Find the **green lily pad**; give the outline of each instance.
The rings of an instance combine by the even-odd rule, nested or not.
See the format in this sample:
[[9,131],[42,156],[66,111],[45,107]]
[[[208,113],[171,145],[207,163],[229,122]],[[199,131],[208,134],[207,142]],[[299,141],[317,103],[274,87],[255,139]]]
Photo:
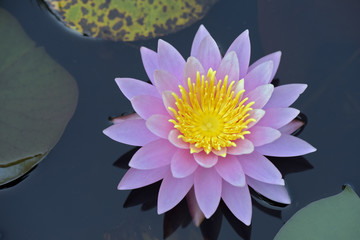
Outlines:
[[47,154],[43,155],[41,155],[35,156],[13,165],[6,167],[1,167],[0,170],[0,186],[6,184],[19,178],[29,171],[38,164],[41,160],[45,158]]
[[352,189],[350,186],[346,186],[342,192],[336,195],[313,202],[296,213],[280,230],[274,240],[290,240],[304,239],[308,240],[331,239],[360,239],[360,200],[357,194]]
[[[48,56],[45,50],[41,47],[35,47],[35,43],[27,36],[17,21],[5,10],[0,9],[0,31],[1,35],[0,42],[0,125],[0,185],[4,178],[9,179],[4,175],[20,177],[20,172],[25,173],[30,170],[29,166],[39,161],[53,148],[60,138],[75,109],[77,102],[78,91],[76,82],[68,72]],[[9,173],[5,174],[6,169],[13,169]],[[24,165],[15,166],[23,161]],[[13,175],[14,171],[18,173]]]
[[205,16],[210,7],[218,0],[43,0],[52,12],[68,27],[88,36],[119,41],[130,41],[153,38],[175,32],[188,26]]

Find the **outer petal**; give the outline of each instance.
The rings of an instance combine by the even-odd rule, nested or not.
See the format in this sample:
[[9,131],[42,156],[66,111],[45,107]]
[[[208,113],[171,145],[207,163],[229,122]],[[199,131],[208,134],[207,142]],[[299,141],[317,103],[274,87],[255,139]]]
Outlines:
[[251,128],[251,133],[245,136],[246,138],[247,139],[251,141],[255,147],[261,146],[273,142],[281,136],[281,133],[277,130],[269,127],[255,126]]
[[199,166],[194,159],[194,155],[190,154],[189,150],[178,149],[173,156],[171,160],[171,169],[172,175],[176,178],[183,178],[188,176],[194,172],[197,168]]
[[166,140],[160,139],[147,144],[139,149],[133,156],[128,165],[133,168],[146,170],[151,169],[158,168],[164,166],[169,165],[174,154],[176,150],[176,148]]
[[175,146],[178,148],[183,149],[189,149],[189,143],[184,142],[183,140],[178,138],[179,134],[181,134],[179,130],[175,129],[171,130],[168,136],[169,141]]
[[249,226],[251,222],[252,212],[252,207],[251,198],[248,187],[247,185],[242,187],[236,187],[224,181],[223,180],[222,193],[222,198],[225,203],[233,214],[241,221],[248,226]]
[[270,60],[271,61],[273,62],[273,66],[272,73],[270,78],[270,82],[273,79],[277,71],[280,61],[281,56],[281,52],[279,51],[278,51],[271,54],[267,55],[262,58],[258,60],[249,67],[248,72],[252,71],[254,68],[263,63]]
[[294,103],[301,93],[303,93],[307,86],[306,84],[289,84],[285,85],[279,86],[275,88],[273,93],[267,104],[266,104],[264,108],[273,108],[288,107],[293,103]]
[[250,141],[246,139],[242,140],[243,139],[236,139],[238,140],[234,141],[236,145],[236,147],[228,147],[227,149],[227,153],[230,154],[235,155],[248,154],[254,151],[254,146],[251,141]]
[[153,78],[153,74],[156,69],[159,69],[158,58],[157,53],[145,47],[141,47],[140,50],[142,61],[146,72],[151,82],[154,83]]
[[116,117],[111,119],[111,121],[113,124],[117,124],[122,122],[126,120],[133,119],[142,119],[137,113],[134,113],[126,115]]
[[145,120],[141,119],[129,119],[113,125],[103,130],[103,133],[112,139],[119,142],[130,145],[138,146],[142,146],[147,144],[159,138],[152,133],[148,130],[145,124]]
[[291,122],[279,129],[278,130],[283,134],[290,134],[294,133],[294,132],[305,124],[304,122],[297,119],[292,120]]
[[160,180],[165,177],[165,175],[169,172],[169,168],[170,167],[166,166],[160,168],[148,170],[140,170],[132,168],[129,169],[124,176],[120,182],[117,189],[121,190],[134,189],[146,186],[156,182]]
[[220,176],[226,181],[235,186],[244,186],[245,184],[245,175],[243,171],[242,167],[236,157],[231,155],[221,159],[220,160],[215,166],[215,168]]
[[214,39],[209,35],[204,38],[200,44],[198,51],[195,56],[202,64],[206,72],[209,68],[211,68],[215,71],[218,67],[221,61],[221,56],[220,51]]
[[219,81],[221,79],[223,80],[227,74],[228,77],[228,81],[230,82],[235,81],[237,82],[239,79],[239,64],[237,56],[235,52],[234,51],[230,51],[232,52],[227,53],[223,59],[222,60],[218,69],[217,70],[216,77]]
[[195,56],[198,51],[199,46],[202,41],[206,36],[210,36],[210,35],[206,28],[202,25],[201,24],[194,38],[191,49],[191,56]]
[[185,65],[185,61],[183,57],[181,55],[172,45],[160,39],[159,38],[158,45],[158,58],[159,68],[168,72],[172,74],[176,77],[178,78],[179,82],[180,82],[183,76],[183,70]]
[[286,189],[285,186],[279,185],[275,185],[266,183],[259,181],[256,180],[250,177],[246,177],[247,184],[251,187],[257,192],[268,198],[277,202],[283,203],[286,204],[290,204],[291,202],[290,198]]
[[250,60],[250,54],[251,50],[250,43],[249,34],[248,30],[246,30],[238,36],[233,42],[227,51],[227,53],[233,51],[235,51],[237,55],[239,63],[239,74],[240,72],[239,78],[242,79],[247,73]]
[[134,109],[142,118],[147,119],[151,116],[155,114],[157,114],[168,115],[163,103],[161,99],[156,97],[145,95],[141,95],[134,97],[131,99],[131,103]]
[[116,78],[115,80],[118,86],[124,95],[130,100],[134,97],[140,95],[147,95],[160,98],[160,94],[159,94],[154,86],[148,83],[138,80],[130,78]]
[[266,110],[266,114],[265,115],[257,124],[257,126],[266,126],[278,129],[283,126],[287,124],[297,116],[300,112],[299,110],[292,108],[271,108]]
[[194,57],[189,57],[185,65],[184,70],[183,83],[183,87],[186,89],[188,89],[188,78],[190,78],[192,82],[195,82],[197,78],[197,72],[201,73],[200,74],[200,75],[204,75],[205,73],[204,69],[202,65],[199,61],[199,60]]
[[259,65],[250,71],[245,77],[245,89],[246,91],[250,91],[261,85],[269,84],[272,73],[273,67],[273,63],[272,61],[268,61]]
[[148,118],[146,122],[146,125],[151,132],[160,137],[163,138],[167,139],[170,131],[173,129],[173,124],[168,121],[169,120],[169,116],[155,114]]
[[205,217],[200,208],[197,202],[195,194],[194,189],[192,188],[187,195],[186,198],[189,210],[193,220],[195,226],[200,226],[200,225],[205,218]]
[[285,184],[281,174],[277,168],[265,157],[257,152],[253,152],[252,154],[238,156],[239,161],[243,169],[245,174],[250,177],[259,181],[271,184],[283,185]]
[[162,92],[168,90],[176,93],[179,94],[179,89],[178,84],[179,86],[179,80],[173,75],[166,71],[162,70],[156,70],[154,73],[154,82],[156,87],[160,94],[162,94]]
[[193,185],[193,176],[189,176],[181,179],[173,177],[170,172],[169,172],[165,178],[163,180],[159,191],[158,200],[158,214],[161,214],[171,209],[179,203],[186,195],[192,187]]
[[199,165],[205,168],[210,168],[214,166],[218,161],[218,156],[212,153],[207,154],[203,151],[202,151],[198,153],[194,153],[194,158]]
[[316,149],[310,145],[310,144],[299,138],[290,135],[284,134],[282,134],[280,138],[273,142],[256,148],[256,151],[260,152],[261,154],[269,156],[288,157],[304,155],[312,152],[316,151]]
[[265,84],[267,85],[263,85],[259,86],[245,95],[245,97],[247,97],[249,98],[248,102],[254,101],[255,103],[252,107],[253,109],[257,108],[261,109],[269,100],[273,92],[274,88],[272,84]]
[[210,218],[217,208],[219,204],[221,196],[222,186],[222,178],[218,174],[214,168],[205,168],[199,167],[194,174],[194,188],[197,201],[201,210],[204,214],[206,218]]

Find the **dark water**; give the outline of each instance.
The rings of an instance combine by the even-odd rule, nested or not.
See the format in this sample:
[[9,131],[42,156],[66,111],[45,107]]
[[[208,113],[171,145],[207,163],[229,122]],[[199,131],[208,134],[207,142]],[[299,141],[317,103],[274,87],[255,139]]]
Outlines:
[[[220,210],[199,229],[189,222],[183,204],[167,215],[158,215],[153,207],[155,186],[134,192],[116,190],[117,184],[126,171],[112,164],[132,147],[114,142],[101,133],[108,125],[107,117],[132,112],[131,105],[119,91],[113,79],[117,77],[130,77],[147,80],[138,49],[142,45],[156,50],[157,39],[133,44],[117,43],[91,39],[77,35],[63,27],[45,8],[41,8],[35,0],[1,0],[0,6],[11,12],[19,21],[27,33],[37,44],[45,47],[46,51],[75,77],[79,86],[79,102],[76,112],[60,141],[48,156],[25,180],[14,186],[0,191],[0,239],[12,240],[115,239],[162,239],[165,225],[165,233],[170,234],[180,223],[187,227],[177,229],[168,239],[203,239],[203,235],[212,240],[219,234],[218,239],[272,239],[284,223],[298,210],[311,202],[340,192],[343,184],[348,183],[360,194],[359,156],[357,151],[359,146],[360,88],[360,32],[358,26],[360,19],[360,4],[358,0],[312,0],[296,1],[274,0],[223,0],[216,4],[204,19],[189,28],[162,38],[175,46],[186,58],[189,54],[192,39],[200,23],[205,25],[224,51],[234,38],[244,30],[249,28],[252,45],[252,61],[276,50],[282,50],[283,56],[277,76],[281,84],[294,83],[306,83],[310,86],[295,104],[308,117],[308,124],[300,136],[316,147],[318,151],[305,157],[307,161],[297,158],[284,159],[276,163],[285,175],[286,184],[292,199],[292,204],[284,208],[273,207],[254,200],[252,227],[246,228],[225,209]],[[127,161],[122,159],[120,165]],[[136,204],[146,202],[142,206]]]

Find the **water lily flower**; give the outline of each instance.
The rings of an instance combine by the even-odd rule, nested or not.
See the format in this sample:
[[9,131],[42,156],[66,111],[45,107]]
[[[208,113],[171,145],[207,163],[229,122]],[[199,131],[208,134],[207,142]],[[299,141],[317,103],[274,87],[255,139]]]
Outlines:
[[265,156],[289,157],[303,155],[317,150],[306,142],[290,134],[300,126],[292,120],[299,114],[299,110],[289,107],[306,88],[307,84],[291,84],[275,87],[271,83],[279,65],[281,52],[277,52],[267,55],[249,66],[250,56],[250,45],[249,34],[247,29],[235,39],[223,57],[216,43],[204,26],[200,26],[193,41],[190,57],[185,61],[181,54],[171,45],[159,39],[157,52],[144,47],[140,49],[144,67],[152,84],[130,78],[117,78],[116,82],[122,92],[130,101],[136,113],[116,121],[113,125],[104,130],[104,134],[118,142],[141,147],[134,155],[129,163],[130,168],[119,183],[118,189],[136,189],[162,180],[158,196],[157,210],[159,214],[166,212],[178,204],[184,197],[188,196],[189,207],[200,220],[202,214],[207,218],[211,217],[217,208],[221,199],[238,219],[247,225],[251,224],[252,208],[249,186],[264,196],[277,202],[289,204],[290,200],[281,173]]

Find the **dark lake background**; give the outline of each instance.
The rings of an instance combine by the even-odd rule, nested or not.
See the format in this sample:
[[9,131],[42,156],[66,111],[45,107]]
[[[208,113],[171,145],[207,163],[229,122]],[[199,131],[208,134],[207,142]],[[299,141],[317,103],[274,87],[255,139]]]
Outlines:
[[[204,234],[216,238],[216,229],[221,228],[217,239],[272,239],[287,220],[297,211],[311,202],[340,192],[343,184],[349,184],[360,194],[359,124],[360,112],[360,2],[356,0],[220,0],[202,20],[183,30],[162,38],[176,47],[185,58],[189,56],[192,40],[200,24],[204,24],[224,52],[234,39],[245,29],[249,29],[252,47],[252,62],[268,53],[281,50],[283,55],[277,75],[280,84],[305,83],[310,86],[294,105],[307,116],[308,122],[300,136],[318,149],[315,153],[305,156],[306,160],[291,158],[274,161],[285,175],[286,184],[293,203],[285,208],[273,207],[254,199],[252,226],[247,228],[230,216],[231,225],[220,210],[214,221],[207,221],[211,228],[203,229]],[[163,239],[164,215],[157,215],[155,207],[143,212],[139,206],[123,208],[130,191],[119,191],[115,188],[126,170],[112,165],[117,159],[132,148],[108,139],[101,131],[109,125],[108,117],[132,112],[131,105],[118,89],[114,77],[130,77],[147,80],[141,61],[139,49],[142,45],[155,50],[157,45],[157,39],[133,43],[112,42],[87,38],[67,29],[36,0],[0,0],[0,7],[9,11],[20,23],[28,35],[40,46],[44,46],[49,55],[69,71],[77,81],[79,88],[79,102],[75,113],[58,144],[30,175],[17,185],[0,190],[0,240],[52,240],[75,239],[97,240],[132,239]],[[203,239],[201,230],[191,223],[184,228],[177,229],[168,239]]]

